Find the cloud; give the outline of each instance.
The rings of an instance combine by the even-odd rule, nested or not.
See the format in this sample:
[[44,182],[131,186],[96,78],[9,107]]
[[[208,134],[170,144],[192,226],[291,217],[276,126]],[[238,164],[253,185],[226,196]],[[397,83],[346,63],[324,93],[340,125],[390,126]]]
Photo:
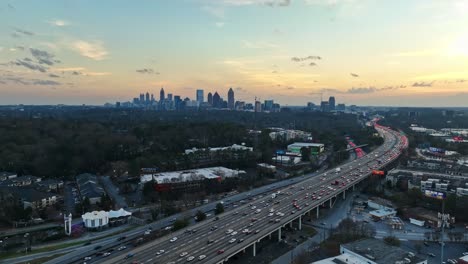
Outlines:
[[377,91],[378,91],[378,89],[374,87],[362,87],[354,88],[354,87],[352,88],[347,90],[347,93],[352,94],[364,94],[373,93]]
[[155,72],[153,69],[149,68],[144,68],[142,69],[137,69],[136,72],[144,74],[154,74],[158,75],[160,74],[159,72]]
[[17,33],[16,34],[16,36],[20,37],[20,35],[28,36],[32,36],[35,35],[33,32],[24,30],[18,28],[14,28],[14,30],[13,34]]
[[22,77],[16,76],[9,76],[11,77],[6,77],[2,79],[3,83],[7,83],[9,82],[24,85],[33,85],[50,86],[54,86],[61,85],[61,83],[59,82],[54,81],[50,80],[32,79],[27,79]]
[[61,83],[55,81],[49,80],[33,80],[32,84],[35,85],[60,85]]
[[242,87],[238,87],[234,88],[235,90],[240,92],[245,91]]
[[310,65],[308,66],[316,66],[318,65],[314,62],[312,62],[308,64]]
[[29,60],[24,60],[18,59],[15,61],[10,62],[10,64],[18,66],[22,66],[27,68],[33,70],[41,72],[45,72],[49,69],[48,68],[34,63]]
[[290,86],[285,88],[287,89],[285,90],[292,90],[296,88]]
[[224,22],[216,22],[215,25],[216,27],[220,28],[224,27]]
[[323,59],[319,56],[308,56],[306,57],[292,57],[291,60],[295,62],[299,62],[309,60],[319,60]]
[[350,73],[351,76],[354,77],[359,77],[359,75],[354,73]]
[[82,73],[78,71],[72,71],[71,74],[74,75],[81,75]]
[[25,47],[20,45],[15,46],[15,49],[18,50],[24,51],[25,49]]
[[61,62],[58,60],[54,60],[55,55],[50,53],[46,51],[41,50],[32,48],[30,48],[30,51],[33,57],[37,60],[39,64],[46,64],[50,66],[56,63],[57,63]]
[[464,79],[460,79],[455,81],[458,83],[462,83],[468,81]]
[[62,27],[70,25],[70,23],[69,22],[64,20],[57,19],[55,20],[51,20],[46,22],[49,23],[51,25],[55,26]]
[[411,86],[416,87],[431,87],[433,83],[434,82],[429,83],[425,82],[416,82]]
[[98,41],[93,42],[89,42],[81,40],[73,42],[72,44],[72,48],[83,56],[97,61],[105,59],[108,54],[109,54],[108,51],[104,48],[102,43]]
[[272,71],[273,74],[279,73],[276,71]]
[[55,74],[49,74],[49,77],[54,78],[60,78],[60,76]]

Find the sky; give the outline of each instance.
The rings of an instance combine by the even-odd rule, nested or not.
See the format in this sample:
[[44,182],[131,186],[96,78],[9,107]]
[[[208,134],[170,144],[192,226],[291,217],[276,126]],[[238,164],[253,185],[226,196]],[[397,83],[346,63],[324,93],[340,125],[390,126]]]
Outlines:
[[248,101],[273,99],[283,105],[302,105],[335,96],[338,103],[381,106],[468,106],[468,0],[239,0],[142,0],[138,1],[108,0],[82,0],[32,1],[0,0],[0,104],[102,104],[106,102],[129,101],[143,92],[153,93],[158,99],[161,86],[169,93],[195,99],[195,89],[203,89],[207,93],[216,91],[226,99],[229,87],[234,88],[236,100]]

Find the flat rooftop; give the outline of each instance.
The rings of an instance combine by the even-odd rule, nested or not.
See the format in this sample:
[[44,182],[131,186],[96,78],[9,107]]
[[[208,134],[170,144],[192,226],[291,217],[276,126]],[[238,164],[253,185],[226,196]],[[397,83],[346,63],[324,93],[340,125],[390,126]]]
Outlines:
[[365,239],[341,245],[340,246],[361,256],[377,263],[387,264],[388,263],[397,263],[398,261],[402,261],[406,258],[412,261],[407,264],[415,263],[419,263],[425,260],[417,256],[410,257],[409,252],[397,247],[386,244],[384,241],[376,239],[370,238],[372,239]]
[[189,170],[178,171],[157,173],[153,174],[145,174],[140,176],[140,182],[144,183],[153,180],[158,184],[167,183],[176,183],[188,181],[194,181],[206,179],[227,178],[232,177],[236,177],[241,174],[245,174],[247,172],[240,170],[234,170],[223,167],[208,167],[210,168],[205,168]]

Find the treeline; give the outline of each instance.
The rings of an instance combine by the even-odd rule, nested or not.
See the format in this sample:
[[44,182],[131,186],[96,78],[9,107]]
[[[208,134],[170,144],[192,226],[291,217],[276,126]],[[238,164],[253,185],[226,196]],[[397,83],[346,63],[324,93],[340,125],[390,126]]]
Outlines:
[[[37,176],[53,177],[69,179],[77,174],[86,172],[102,174],[113,173],[120,174],[128,170],[131,175],[138,175],[140,167],[157,167],[163,171],[188,168],[195,165],[182,154],[185,149],[196,147],[215,147],[243,143],[254,147],[258,154],[254,157],[263,161],[269,161],[273,152],[287,143],[272,142],[266,129],[259,135],[247,132],[249,129],[262,130],[269,127],[293,128],[311,132],[315,141],[331,145],[337,150],[345,148],[344,134],[350,134],[359,144],[371,142],[373,131],[359,126],[355,115],[311,112],[259,113],[227,111],[158,112],[135,109],[114,109],[67,107],[25,107],[24,111],[0,109],[0,170],[16,172],[21,175],[31,174]],[[250,166],[254,163],[250,161],[236,161],[232,166]]]

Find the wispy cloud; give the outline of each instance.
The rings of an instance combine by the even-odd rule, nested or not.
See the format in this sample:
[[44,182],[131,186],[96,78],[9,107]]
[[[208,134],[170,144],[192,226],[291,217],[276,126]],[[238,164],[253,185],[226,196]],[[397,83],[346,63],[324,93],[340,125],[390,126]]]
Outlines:
[[50,20],[46,22],[49,23],[51,25],[55,26],[62,27],[70,25],[71,24],[67,21],[59,19],[54,19],[56,20]]
[[39,64],[45,64],[50,66],[56,63],[60,63],[60,61],[55,59],[54,60],[55,55],[43,50],[36,49],[32,48],[30,48],[31,55],[36,59]]
[[52,78],[60,78],[60,76],[55,74],[49,74],[48,76]]
[[35,85],[44,85],[51,86],[60,85],[61,83],[51,80],[33,80],[32,84]]
[[31,70],[42,72],[46,72],[48,69],[48,68],[41,65],[36,64],[33,62],[28,58],[24,59],[18,59],[9,63],[11,65],[21,66],[27,68]]
[[160,73],[153,70],[154,69],[148,68],[144,68],[142,69],[137,69],[136,71],[137,73],[148,74],[152,74],[159,75]]
[[299,62],[309,60],[320,60],[323,58],[319,56],[308,56],[306,57],[292,57],[291,60],[295,62]]
[[51,80],[33,79],[29,79],[18,76],[8,76],[6,77],[2,77],[1,81],[3,81],[3,83],[12,83],[24,85],[30,85],[49,86],[54,86],[61,85],[61,83],[56,81]]
[[468,80],[462,79],[456,80],[457,83],[463,83],[467,81]]
[[15,34],[19,37],[21,35],[27,36],[31,36],[36,35],[33,32],[25,30],[18,28],[14,28],[14,30],[13,34]]
[[350,75],[353,77],[357,77],[355,78],[359,77],[359,75],[354,73],[350,73]]
[[427,83],[429,82],[416,82],[411,86],[416,87],[432,87],[433,83],[434,82]]
[[308,64],[310,65],[308,66],[316,66],[318,65],[314,62],[312,62]]
[[72,48],[83,56],[97,61],[105,59],[106,57],[109,53],[104,47],[102,43],[103,42],[98,41],[90,42],[80,40],[73,43],[72,44]]

